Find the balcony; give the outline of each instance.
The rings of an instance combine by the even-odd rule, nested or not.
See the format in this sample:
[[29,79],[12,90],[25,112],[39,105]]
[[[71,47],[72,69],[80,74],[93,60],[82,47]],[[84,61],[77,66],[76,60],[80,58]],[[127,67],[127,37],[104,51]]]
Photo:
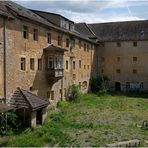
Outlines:
[[53,78],[62,78],[64,75],[64,69],[58,69],[48,68],[47,73],[48,73],[48,77]]

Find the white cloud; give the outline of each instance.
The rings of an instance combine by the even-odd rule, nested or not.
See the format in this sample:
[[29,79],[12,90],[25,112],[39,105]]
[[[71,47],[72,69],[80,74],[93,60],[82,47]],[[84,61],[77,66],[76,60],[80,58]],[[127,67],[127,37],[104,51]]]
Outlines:
[[[135,9],[137,13],[135,14],[131,8],[135,7],[135,6],[142,9],[143,7],[141,6],[146,6],[148,5],[148,1],[127,0],[65,0],[67,1],[59,0],[46,0],[42,1],[34,0],[28,1],[30,0],[20,1],[18,0],[20,4],[29,8],[52,12],[61,14],[62,15],[74,21],[75,22],[85,22],[89,23],[108,22],[123,21],[138,20],[142,20],[145,18],[140,15],[140,18],[137,14],[139,10]],[[124,12],[120,11],[120,9],[124,9]],[[142,13],[141,11],[138,13]]]

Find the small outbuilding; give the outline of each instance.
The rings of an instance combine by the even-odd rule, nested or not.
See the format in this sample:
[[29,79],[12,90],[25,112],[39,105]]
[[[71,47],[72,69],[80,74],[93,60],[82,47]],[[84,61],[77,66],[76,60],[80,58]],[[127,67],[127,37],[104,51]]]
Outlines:
[[19,116],[22,120],[24,124],[24,126],[29,127],[34,127],[39,124],[42,124],[44,121],[47,115],[47,106],[49,105],[49,101],[48,101],[37,96],[28,91],[24,90],[20,88],[17,88],[17,89],[14,93],[12,97],[10,102],[11,106],[14,106],[17,110],[17,112]]

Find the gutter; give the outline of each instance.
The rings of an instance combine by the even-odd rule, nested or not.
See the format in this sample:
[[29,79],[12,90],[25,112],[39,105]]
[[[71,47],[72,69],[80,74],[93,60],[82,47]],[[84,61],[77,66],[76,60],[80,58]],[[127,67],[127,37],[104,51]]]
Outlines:
[[3,56],[3,71],[4,85],[4,103],[6,103],[7,88],[6,83],[6,17],[3,17],[3,53],[4,51]]

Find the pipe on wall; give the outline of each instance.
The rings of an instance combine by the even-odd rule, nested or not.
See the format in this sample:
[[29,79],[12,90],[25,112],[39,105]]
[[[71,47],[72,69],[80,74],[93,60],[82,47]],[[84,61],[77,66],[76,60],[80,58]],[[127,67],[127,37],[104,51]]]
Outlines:
[[7,88],[6,85],[6,17],[3,17],[3,69],[4,73],[3,71],[4,85],[4,103],[6,103]]

